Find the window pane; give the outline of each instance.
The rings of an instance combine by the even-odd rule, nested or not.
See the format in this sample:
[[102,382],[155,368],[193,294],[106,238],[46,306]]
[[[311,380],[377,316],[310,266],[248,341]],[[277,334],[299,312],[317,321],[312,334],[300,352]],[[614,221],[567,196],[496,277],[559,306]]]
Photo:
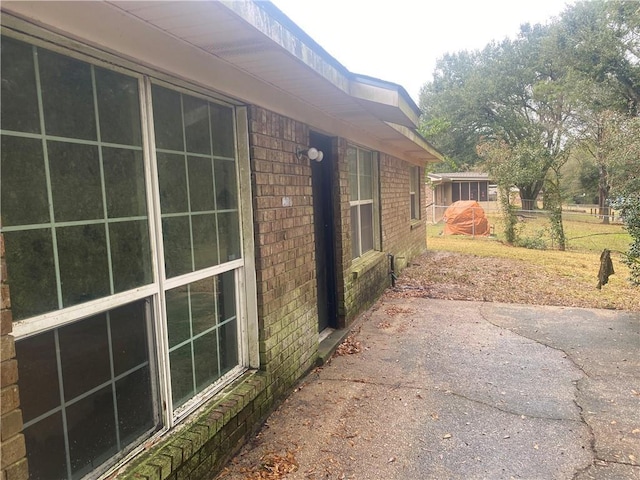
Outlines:
[[140,369],[116,382],[116,398],[118,413],[118,423],[120,431],[120,439],[122,447],[126,446],[146,432],[153,426],[153,409],[150,373],[148,366]]
[[373,208],[373,204],[366,204],[360,205],[361,225],[361,240],[362,254],[373,249]]
[[57,228],[58,250],[63,301],[64,306],[70,306],[108,295],[110,290],[105,229],[103,224]]
[[110,369],[110,359],[106,315],[102,314],[69,325],[59,329],[59,339],[62,371],[64,382],[64,393],[66,402],[71,400],[109,380],[111,376]]
[[139,103],[138,80],[116,72],[95,67],[95,78],[97,89],[97,98],[99,113],[101,137],[102,142],[141,146],[140,107]]
[[139,367],[148,362],[147,335],[145,305],[141,300],[110,311],[109,314],[109,321],[113,354],[114,354],[113,360],[114,374],[118,376],[134,368]]
[[411,192],[410,197],[410,201],[411,219],[416,219],[417,217],[416,198],[416,194]]
[[231,108],[214,104],[210,104],[211,126],[213,145],[213,154],[217,156],[231,157],[235,157],[235,145],[233,124],[234,120],[233,116],[233,112]]
[[179,217],[173,217],[163,218],[162,222],[163,234],[165,267],[167,278],[187,273],[192,271],[192,263],[189,218],[186,215]]
[[185,403],[195,392],[193,376],[193,369],[191,343],[189,343],[184,346],[172,351],[169,356],[170,360],[171,386],[173,402],[173,407],[176,408]]
[[109,227],[114,292],[120,292],[152,283],[151,260],[147,220],[111,223]]
[[218,333],[220,345],[220,364],[221,375],[225,374],[233,368],[238,365],[238,351],[237,328],[237,321],[235,319],[219,327]]
[[85,145],[50,141],[46,143],[48,149],[54,210],[56,221],[72,221],[96,219],[104,218],[98,150],[96,146]]
[[467,182],[461,182],[460,185],[460,199],[463,200],[469,200],[469,183]]
[[453,183],[451,184],[452,194],[452,202],[455,202],[460,200],[460,184],[458,183]]
[[216,296],[214,288],[214,277],[210,277],[205,279],[191,283],[190,286],[190,295],[192,322],[192,335],[195,336],[213,327],[217,324],[216,317],[215,302]]
[[170,348],[190,338],[191,334],[188,287],[189,286],[185,285],[166,291],[166,306],[168,334],[168,343]]
[[187,188],[186,172],[184,156],[180,155],[159,153],[157,154],[158,166],[159,189],[162,213],[176,213],[188,211]]
[[[153,404],[147,342],[145,299],[59,328],[55,345],[56,330],[19,340],[16,344],[20,377],[21,399],[27,423],[37,416],[42,419],[25,429],[28,451],[30,478],[66,478],[66,456],[70,457],[72,478],[79,478],[107,460],[133,440],[154,427]],[[64,386],[65,402],[60,404],[59,373]],[[120,428],[120,444],[116,435],[116,417]],[[61,423],[62,412],[66,414],[66,427]],[[115,374],[122,377],[116,383]]]
[[[229,271],[217,276],[210,277],[188,284],[188,291],[186,285],[166,292],[172,386],[174,405],[178,406],[184,403],[196,393],[203,390],[216,381],[224,374],[238,365],[238,345],[236,311],[236,294],[235,271]],[[219,324],[224,321],[224,325]]]
[[184,124],[186,139],[186,148],[188,152],[194,153],[211,154],[210,138],[209,115],[207,101],[183,94]]
[[470,185],[470,200],[475,200],[477,201],[479,199],[478,194],[478,182],[471,182]]
[[358,181],[357,158],[357,149],[353,147],[348,147],[346,155],[349,168],[350,195],[350,201],[357,201],[359,197],[358,196]]
[[6,136],[3,134],[0,149],[0,157],[1,167],[0,178],[2,182],[0,189],[0,202],[2,223],[3,227],[20,225],[44,223],[49,221],[49,214],[46,182],[42,144],[40,140]]
[[236,316],[235,278],[234,271],[230,271],[218,276],[218,317],[220,322],[223,322]]
[[219,372],[218,355],[217,330],[214,330],[198,338],[194,339],[193,345],[194,351],[194,357],[196,380],[196,388],[198,392],[202,391],[208,386],[217,380],[220,376]]
[[117,452],[116,431],[112,387],[108,386],[71,405],[67,409],[67,419],[69,442],[69,449],[73,478],[77,479],[92,471],[112,456]]
[[60,405],[60,396],[55,342],[53,330],[40,334],[15,341],[16,354],[18,361],[20,397],[24,423],[28,422]]
[[373,198],[373,186],[372,165],[371,152],[361,151],[362,154],[360,162],[360,193],[359,200],[368,200]]
[[184,151],[184,145],[181,101],[180,94],[171,90],[156,85],[152,85],[153,112],[156,148],[178,151]]
[[212,160],[209,158],[195,157],[188,157],[189,183],[189,193],[191,201],[191,211],[211,211],[215,209],[215,201],[213,191],[213,179]]
[[193,241],[195,269],[201,269],[219,264],[218,255],[218,248],[216,234],[216,214],[208,214],[206,215],[192,215]]
[[217,214],[220,248],[220,260],[222,263],[241,258],[240,243],[239,221],[238,212],[226,212]]
[[216,200],[216,205],[218,210],[237,209],[238,203],[236,172],[235,163],[231,161],[217,159],[214,161],[215,167],[215,178]]
[[112,218],[136,216],[146,216],[146,197],[143,156],[141,151],[111,148],[103,148],[102,153],[106,192],[106,197],[108,217]]
[[487,201],[488,195],[488,182],[480,182],[480,201]]
[[83,62],[39,48],[38,51],[40,79],[41,84],[46,133],[50,135],[90,140],[97,140],[91,73],[91,66]]
[[352,255],[352,259],[360,256],[360,236],[358,216],[358,206],[353,206],[350,208],[351,228],[351,239]]
[[59,308],[58,302],[51,230],[47,229],[4,232],[6,248],[7,273],[11,288],[11,296],[12,310],[14,321],[26,318]]
[[[61,412],[57,412],[24,429],[29,475],[30,480],[66,479],[67,475],[64,435]],[[20,390],[22,401],[22,384]]]
[[36,88],[34,62],[33,47],[22,42],[2,36],[1,41],[0,70],[2,72],[1,93],[0,103],[2,104],[0,122],[2,129],[32,133],[40,133],[40,126]]

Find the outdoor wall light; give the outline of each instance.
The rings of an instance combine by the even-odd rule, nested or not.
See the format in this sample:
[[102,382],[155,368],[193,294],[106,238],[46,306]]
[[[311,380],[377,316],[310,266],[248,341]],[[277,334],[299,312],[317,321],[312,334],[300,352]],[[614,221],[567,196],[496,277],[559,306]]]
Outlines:
[[305,149],[299,149],[296,151],[296,155],[299,160],[301,160],[301,157],[304,156],[308,157],[310,160],[314,160],[318,162],[321,162],[323,158],[323,152],[314,147],[312,147]]

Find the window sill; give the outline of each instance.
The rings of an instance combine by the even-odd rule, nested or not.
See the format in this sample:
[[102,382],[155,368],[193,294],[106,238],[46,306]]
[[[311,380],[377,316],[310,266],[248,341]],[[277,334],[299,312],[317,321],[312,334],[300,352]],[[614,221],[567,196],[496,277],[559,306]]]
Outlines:
[[420,219],[412,219],[411,222],[410,226],[410,230],[413,230],[419,227],[424,225],[424,222]]
[[352,279],[356,280],[358,278],[366,274],[370,270],[379,264],[381,260],[383,260],[387,257],[386,253],[378,251],[371,251],[366,253],[360,257],[352,261],[351,272]]

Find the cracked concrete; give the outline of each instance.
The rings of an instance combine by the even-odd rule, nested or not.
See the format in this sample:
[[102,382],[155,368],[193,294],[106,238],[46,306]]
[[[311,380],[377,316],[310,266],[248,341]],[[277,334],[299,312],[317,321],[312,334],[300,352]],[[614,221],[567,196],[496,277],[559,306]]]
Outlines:
[[637,313],[409,298],[384,300],[363,316],[356,339],[361,342],[361,353],[334,358],[330,364],[311,373],[232,462],[222,479],[246,479],[247,471],[258,467],[264,454],[293,452],[299,468],[286,479],[604,479],[640,479],[640,319]]

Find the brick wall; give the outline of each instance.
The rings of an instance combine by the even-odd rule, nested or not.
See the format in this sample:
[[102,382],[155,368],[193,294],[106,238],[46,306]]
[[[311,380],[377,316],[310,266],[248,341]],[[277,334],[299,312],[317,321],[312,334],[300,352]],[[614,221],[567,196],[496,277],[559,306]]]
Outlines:
[[[412,258],[426,250],[426,227],[425,196],[420,191],[420,220],[410,220],[410,173],[413,165],[390,156],[381,154],[380,165],[381,187],[382,241],[383,251],[395,255],[395,265],[396,273],[405,267]],[[420,168],[420,176],[424,174],[424,169]]]
[[410,173],[413,165],[385,154],[381,153],[379,160],[381,231],[381,251],[370,253],[355,261],[351,261],[351,238],[349,200],[349,173],[348,164],[344,161],[347,144],[346,140],[339,139],[337,150],[340,160],[336,176],[339,187],[339,223],[336,227],[337,235],[342,235],[337,254],[338,262],[338,303],[342,326],[348,325],[356,316],[375,302],[386,288],[391,284],[389,254],[394,256],[396,274],[408,264],[412,258],[426,250],[425,196],[421,191],[420,206],[421,218],[417,220],[410,220]]
[[0,315],[0,355],[1,359],[0,368],[0,427],[1,433],[0,456],[2,480],[26,480],[28,476],[28,470],[24,435],[22,434],[23,422],[20,404],[18,386],[18,371],[15,353],[14,339],[12,335],[12,320],[10,299],[5,256],[4,238],[0,233],[0,284],[1,292]]
[[317,304],[313,205],[310,163],[306,157],[297,159],[296,149],[309,144],[308,126],[255,106],[249,109],[249,128],[256,245],[256,264],[261,367],[268,375],[267,401],[274,400],[290,389],[300,377],[310,369],[316,361],[318,342]]
[[318,344],[314,230],[310,164],[307,158],[299,160],[295,154],[297,147],[308,145],[309,132],[306,126],[258,107],[250,107],[249,112],[249,129],[253,198],[259,331],[260,371],[247,373],[223,391],[202,411],[141,455],[120,474],[121,478],[153,480],[192,478],[210,478],[261,423],[277,403],[316,362]]

